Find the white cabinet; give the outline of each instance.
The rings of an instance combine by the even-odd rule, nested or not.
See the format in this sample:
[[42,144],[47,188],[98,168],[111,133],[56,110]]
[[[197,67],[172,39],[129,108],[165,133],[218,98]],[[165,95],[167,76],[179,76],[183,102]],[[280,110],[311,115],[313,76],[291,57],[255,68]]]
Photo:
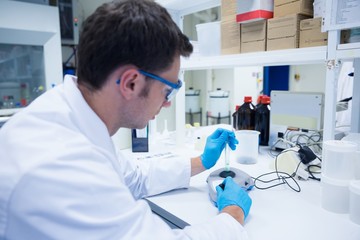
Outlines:
[[[61,52],[60,29],[58,8],[51,6],[46,6],[38,4],[30,4],[25,2],[15,1],[0,1],[0,95],[0,102],[6,96],[13,96],[15,103],[20,103],[20,106],[25,106],[43,91],[51,88],[53,84],[58,84],[62,82],[62,71]],[[4,116],[11,115],[22,108],[7,108],[5,109],[0,109],[0,116]],[[3,107],[3,102],[0,106]]]
[[45,71],[43,57],[43,48],[40,46],[34,46],[15,44],[4,44],[0,43],[0,111],[2,115],[8,112],[16,112],[16,108],[25,107],[45,90]]
[[[337,81],[336,81],[339,68],[339,64],[341,60],[354,60],[355,72],[355,78],[359,77],[360,61],[360,43],[343,45],[339,44],[340,40],[340,31],[338,25],[335,29],[330,27],[329,34],[328,46],[307,48],[283,50],[264,52],[217,56],[209,57],[191,57],[188,59],[182,59],[181,66],[182,71],[191,70],[210,69],[249,66],[271,66],[280,65],[323,64],[327,66],[327,71],[325,95],[324,130],[324,140],[333,139],[335,132],[335,118]],[[156,1],[168,9],[177,23],[182,29],[182,20],[185,15],[217,6],[222,5],[220,0],[200,0],[195,1],[189,0],[158,0]],[[182,143],[185,121],[185,108],[184,104],[185,100],[185,90],[179,92],[176,103],[176,128],[179,134],[178,139],[178,143]],[[359,113],[360,103],[360,80],[354,79],[352,127],[352,132],[360,132],[360,127]],[[327,20],[323,19],[324,22],[328,21],[330,26],[332,26],[329,20],[331,16],[331,10],[333,6],[337,6],[337,0],[327,1]],[[357,22],[349,27],[360,26]]]

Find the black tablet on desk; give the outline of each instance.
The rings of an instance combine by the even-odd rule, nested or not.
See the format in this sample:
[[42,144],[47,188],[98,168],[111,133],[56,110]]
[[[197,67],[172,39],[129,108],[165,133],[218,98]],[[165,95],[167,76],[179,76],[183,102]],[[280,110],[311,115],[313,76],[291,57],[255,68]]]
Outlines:
[[163,219],[172,229],[182,229],[189,225],[191,225],[186,222],[172,214],[164,209],[160,207],[154,203],[147,199],[145,199],[148,203],[153,213],[157,215]]

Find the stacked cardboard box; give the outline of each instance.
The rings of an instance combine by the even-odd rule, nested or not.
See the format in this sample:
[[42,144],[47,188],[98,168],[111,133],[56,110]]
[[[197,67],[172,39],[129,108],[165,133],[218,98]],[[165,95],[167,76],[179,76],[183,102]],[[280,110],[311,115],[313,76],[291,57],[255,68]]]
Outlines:
[[274,0],[274,16],[275,18],[295,14],[301,14],[311,16],[313,16],[313,4],[314,0]]
[[236,20],[236,10],[237,0],[222,0],[221,5],[221,54],[236,54],[240,53],[240,27]]
[[300,34],[300,21],[307,19],[312,17],[313,13],[313,0],[274,0],[274,18],[268,20],[267,37],[267,50],[274,50],[294,48],[299,48]]
[[267,29],[267,50],[274,50],[294,48],[298,48],[299,46],[300,21],[309,17],[304,15],[298,14],[293,14],[291,15],[277,18],[269,19]]
[[328,36],[327,32],[322,33],[321,31],[322,19],[320,18],[314,18],[312,19],[306,19],[301,21],[300,24],[300,41],[299,46],[300,48],[307,47],[320,46],[327,45],[327,40]]
[[253,52],[260,51],[266,51],[266,38],[267,22],[266,20],[263,20],[259,21],[241,24],[241,53]]
[[241,41],[241,53],[255,52],[260,51],[266,51],[266,44],[267,20],[273,17],[274,0],[254,0],[250,1],[238,0],[237,3],[237,12],[236,19],[239,24],[240,22],[241,29],[241,33],[240,37]]

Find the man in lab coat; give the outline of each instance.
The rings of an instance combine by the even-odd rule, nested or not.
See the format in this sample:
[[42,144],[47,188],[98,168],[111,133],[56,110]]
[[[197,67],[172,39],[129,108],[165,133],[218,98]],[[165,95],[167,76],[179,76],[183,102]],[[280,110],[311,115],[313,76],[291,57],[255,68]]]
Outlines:
[[150,207],[142,198],[174,189],[188,187],[190,177],[214,166],[226,143],[233,149],[237,142],[232,132],[220,128],[209,136],[202,156],[188,159],[161,160],[137,164],[116,153],[111,137],[120,128],[144,128],[159,112],[162,107],[170,106],[170,100],[182,84],[177,78],[180,66],[180,56],[189,56],[193,50],[188,38],[182,34],[165,9],[152,1],[144,0],[125,0],[102,5],[85,21],[78,46],[78,77],[67,75],[63,83],[39,97],[29,106],[11,118],[0,131],[0,239],[198,239],[246,239],[246,233],[242,225],[251,205],[251,198],[230,178],[225,179],[225,188],[217,187],[219,214],[205,223],[187,227],[183,230],[173,230],[157,216],[152,213]]

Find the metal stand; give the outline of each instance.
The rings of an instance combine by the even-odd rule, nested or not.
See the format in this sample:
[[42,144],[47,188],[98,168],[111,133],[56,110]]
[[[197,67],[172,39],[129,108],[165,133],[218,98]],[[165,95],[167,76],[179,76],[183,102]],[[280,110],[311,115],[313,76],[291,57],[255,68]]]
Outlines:
[[217,124],[220,124],[221,120],[222,119],[226,119],[226,118],[228,119],[228,123],[231,124],[231,114],[229,110],[229,115],[227,116],[221,116],[221,115],[219,112],[217,117],[211,116],[209,112],[207,112],[206,123],[206,125],[209,125],[209,118],[212,119],[217,119]]
[[186,114],[188,114],[190,118],[190,123],[193,127],[194,123],[194,114],[199,114],[200,121],[200,125],[202,125],[202,109],[201,107],[199,112],[192,112],[191,108],[189,113],[188,111]]

